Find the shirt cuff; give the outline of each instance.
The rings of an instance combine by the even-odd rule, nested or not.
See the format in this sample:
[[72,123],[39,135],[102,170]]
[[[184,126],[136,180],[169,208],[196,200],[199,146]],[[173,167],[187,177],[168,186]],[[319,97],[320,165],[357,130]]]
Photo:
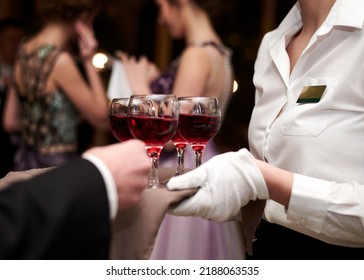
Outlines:
[[94,164],[101,174],[105,183],[109,204],[110,215],[110,219],[112,220],[116,217],[118,205],[117,192],[116,185],[112,175],[108,168],[103,161],[98,158],[97,157],[90,154],[84,153],[86,154],[82,154],[82,157],[87,160]]
[[321,232],[327,212],[332,183],[327,181],[298,174],[294,174],[294,178],[291,196],[289,206],[287,212],[287,219],[288,219],[309,229],[315,232]]

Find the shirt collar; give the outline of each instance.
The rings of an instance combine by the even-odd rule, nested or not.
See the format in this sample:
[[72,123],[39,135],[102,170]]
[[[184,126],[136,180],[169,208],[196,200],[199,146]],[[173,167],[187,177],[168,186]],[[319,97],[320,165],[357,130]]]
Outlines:
[[362,0],[337,0],[335,6],[337,6],[337,13],[335,19],[334,25],[339,26],[343,26],[352,27],[357,29],[361,29],[363,28],[364,20],[364,15],[363,10],[364,6]]
[[[362,29],[363,27],[364,21],[363,4],[362,0],[337,0],[330,12],[327,18],[323,24],[318,31],[317,35],[323,35],[327,33],[335,26],[340,26],[352,28],[357,29]],[[279,26],[277,30],[279,33],[284,34],[293,29],[296,30],[302,27],[302,21],[299,2],[296,3],[284,19]]]

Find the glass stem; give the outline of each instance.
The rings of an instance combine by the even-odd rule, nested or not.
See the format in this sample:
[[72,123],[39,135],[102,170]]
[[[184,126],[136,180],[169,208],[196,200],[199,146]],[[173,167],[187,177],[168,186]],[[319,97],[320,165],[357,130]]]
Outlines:
[[202,161],[202,157],[203,149],[196,149],[194,150],[195,154],[196,162],[196,167],[199,167],[201,165]]
[[159,154],[156,152],[154,152],[150,154],[152,165],[151,174],[149,179],[148,188],[153,188],[151,189],[159,188],[160,186],[159,178],[158,173],[159,158]]
[[181,175],[184,173],[184,154],[185,148],[177,147],[176,147],[178,163],[177,165],[177,169],[175,174],[176,176]]

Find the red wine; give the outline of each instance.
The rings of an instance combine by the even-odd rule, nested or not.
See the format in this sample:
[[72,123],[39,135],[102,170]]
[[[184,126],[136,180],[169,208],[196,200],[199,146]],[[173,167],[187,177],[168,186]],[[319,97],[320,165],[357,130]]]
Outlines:
[[132,134],[130,132],[128,124],[128,117],[125,115],[109,115],[110,123],[111,130],[114,136],[120,141],[126,141],[133,138]]
[[191,144],[206,144],[210,140],[216,135],[220,128],[221,121],[221,117],[219,116],[196,115],[190,114],[179,114],[179,131],[181,134],[181,136]]
[[129,116],[128,122],[131,133],[136,139],[139,139],[145,142],[147,146],[164,146],[174,135],[177,129],[178,120],[174,118],[160,117],[138,116]]
[[163,148],[162,146],[146,146],[146,150],[149,156],[152,157],[155,155],[158,155],[158,158]]
[[179,128],[178,128],[175,134],[172,139],[171,139],[174,144],[176,148],[184,148],[186,147],[188,142],[182,137],[180,133]]

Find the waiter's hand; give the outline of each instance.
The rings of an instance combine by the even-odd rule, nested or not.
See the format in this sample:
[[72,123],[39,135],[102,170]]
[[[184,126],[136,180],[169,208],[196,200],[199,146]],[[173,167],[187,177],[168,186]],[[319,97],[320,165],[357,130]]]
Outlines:
[[173,209],[169,213],[179,216],[199,216],[206,219],[211,219],[218,222],[222,222],[233,219],[239,216],[241,207],[247,204],[250,200],[263,199],[269,199],[268,189],[260,171],[256,165],[254,158],[247,149],[242,149],[237,152],[230,152],[213,157],[208,161],[197,168],[183,175],[172,177],[167,184],[168,189],[173,190],[177,190],[193,188],[199,188],[196,194],[182,202]]

